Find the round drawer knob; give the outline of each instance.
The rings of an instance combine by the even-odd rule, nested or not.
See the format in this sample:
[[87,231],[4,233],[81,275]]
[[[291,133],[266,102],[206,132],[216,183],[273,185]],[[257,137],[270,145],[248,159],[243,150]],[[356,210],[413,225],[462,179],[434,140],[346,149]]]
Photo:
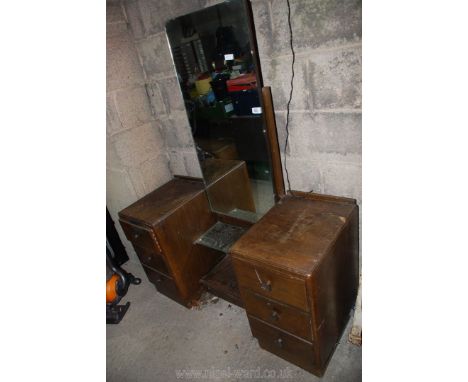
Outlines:
[[271,319],[275,321],[277,321],[279,319],[279,315],[277,311],[275,310],[273,310],[271,314]]
[[280,348],[282,348],[284,343],[283,339],[281,338],[279,338],[275,340],[276,345]]

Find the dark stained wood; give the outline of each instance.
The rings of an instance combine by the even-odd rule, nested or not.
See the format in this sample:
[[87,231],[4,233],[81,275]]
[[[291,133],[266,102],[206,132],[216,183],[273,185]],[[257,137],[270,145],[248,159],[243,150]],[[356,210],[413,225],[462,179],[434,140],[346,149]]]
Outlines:
[[185,300],[181,299],[177,286],[173,279],[156,271],[156,270],[150,267],[143,265],[143,268],[150,282],[152,282],[155,286],[158,291],[173,300],[184,306],[188,305]]
[[120,220],[120,223],[125,234],[128,240],[131,241],[134,246],[136,246],[147,249],[149,251],[156,251],[160,253],[160,248],[154,233],[151,228],[146,228],[146,226],[138,226],[134,224],[124,221]]
[[[258,338],[260,346],[317,375],[322,376],[345,327],[357,294],[359,267],[359,249],[358,208],[353,200],[329,196],[311,195],[301,197],[287,195],[233,245],[230,252],[253,334]],[[282,312],[278,317],[272,317],[272,308]],[[300,324],[298,320],[305,315],[307,324]],[[260,302],[263,297],[268,297],[270,305]],[[278,348],[278,337],[286,346]],[[308,337],[304,327],[311,331]]]
[[157,224],[170,214],[175,210],[200,194],[204,192],[204,186],[202,182],[186,180],[187,181],[179,181],[179,179],[173,179],[167,183],[137,201],[119,213],[119,217],[126,220],[151,227]]
[[312,331],[310,315],[302,311],[285,304],[264,297],[252,292],[247,289],[240,288],[242,299],[249,314],[281,329],[287,330],[291,333],[308,341],[312,341]]
[[251,187],[245,162],[241,161],[210,158],[201,163],[202,172],[203,172],[206,184],[206,190],[213,210],[224,213],[228,213],[236,208],[242,210],[254,212],[256,211]]
[[224,223],[234,225],[245,228],[250,228],[254,223],[250,221],[243,220],[235,217],[214,211],[213,213],[214,213],[218,221],[220,221]]
[[321,194],[310,192],[305,192],[293,190],[291,190],[291,194],[292,196],[301,197],[306,199],[322,201],[333,202],[341,204],[349,204],[354,205],[356,204],[356,200],[351,198],[341,197],[331,195]]
[[239,157],[235,143],[233,140],[222,138],[214,138],[210,139],[206,138],[194,138],[199,147],[206,151],[210,153],[216,158],[220,159],[235,160],[239,158]]
[[330,250],[329,255],[325,257],[311,277],[309,288],[314,306],[314,313],[317,324],[316,330],[317,346],[319,348],[320,362],[325,365],[329,360],[336,345],[342,334],[347,322],[350,317],[350,312],[356,300],[359,278],[359,234],[358,224],[359,215],[357,206],[353,211],[348,223]]
[[[254,292],[263,296],[280,301],[286,301],[291,305],[305,311],[309,310],[309,306],[307,298],[305,279],[301,278],[294,274],[290,273],[279,272],[265,265],[262,266],[257,263],[240,260],[237,256],[233,258],[234,267],[240,287],[252,290]],[[244,241],[242,237],[239,241]],[[244,236],[250,234],[246,233]],[[230,253],[233,254],[232,250]]]
[[208,274],[202,278],[201,282],[207,289],[211,293],[240,307],[244,307],[243,301],[241,297],[235,273],[233,268],[231,259],[229,255],[226,255],[222,261]]
[[146,249],[134,245],[135,252],[136,252],[139,258],[141,263],[150,267],[154,269],[167,276],[171,276],[170,272],[165,262],[163,255],[156,251],[150,251]]
[[310,275],[312,271],[320,262],[327,253],[347,223],[356,206],[351,204],[339,203],[287,196],[278,203],[233,246],[230,252],[240,259],[246,257],[250,260],[255,260],[261,262],[266,262],[271,266],[305,275]]
[[315,353],[313,343],[308,342],[255,318],[255,317],[248,315],[250,326],[253,336],[257,338],[259,343],[260,347],[302,368],[320,376],[323,375],[318,367],[314,364]]
[[273,182],[275,191],[276,201],[285,196],[285,190],[282,169],[280,152],[277,134],[276,121],[274,111],[271,91],[271,87],[262,87],[263,110],[266,127],[269,149],[271,160],[271,164],[273,176]]
[[169,282],[161,282],[163,287],[156,287],[163,293],[170,291],[165,294],[186,306],[191,306],[193,301],[201,295],[202,287],[199,282],[200,278],[209,272],[220,259],[220,254],[208,248],[195,245],[194,242],[216,222],[216,217],[211,211],[202,182],[183,178],[176,178],[146,196],[119,213],[121,224],[145,268],[161,274],[169,275],[176,288],[168,288]]

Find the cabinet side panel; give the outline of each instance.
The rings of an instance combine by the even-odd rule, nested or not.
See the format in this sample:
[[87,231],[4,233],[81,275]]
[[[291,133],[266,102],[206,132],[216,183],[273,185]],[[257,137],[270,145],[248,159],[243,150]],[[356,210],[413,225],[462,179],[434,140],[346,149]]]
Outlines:
[[321,366],[325,367],[344,329],[349,318],[349,313],[355,302],[358,285],[359,263],[358,209],[357,205],[349,217],[349,221],[334,244],[312,276],[312,298],[317,339],[316,340]]
[[210,209],[206,195],[204,192],[199,195],[182,206],[175,211],[154,229],[160,244],[166,260],[171,268],[174,279],[181,294],[184,299],[189,300],[199,291],[200,287],[199,280],[204,275],[215,265],[218,260],[218,255],[212,252],[207,248],[195,245],[194,241],[200,237],[204,232],[216,222],[215,216]]

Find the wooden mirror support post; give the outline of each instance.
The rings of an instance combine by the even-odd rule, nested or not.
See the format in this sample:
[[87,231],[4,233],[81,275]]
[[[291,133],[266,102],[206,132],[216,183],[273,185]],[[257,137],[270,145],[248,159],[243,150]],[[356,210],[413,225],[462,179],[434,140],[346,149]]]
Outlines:
[[276,202],[280,199],[285,196],[285,191],[280,152],[278,140],[276,124],[273,106],[273,103],[271,91],[271,87],[267,86],[262,88],[262,96],[264,111],[263,109],[266,128],[267,139],[269,146],[273,175],[273,179]]

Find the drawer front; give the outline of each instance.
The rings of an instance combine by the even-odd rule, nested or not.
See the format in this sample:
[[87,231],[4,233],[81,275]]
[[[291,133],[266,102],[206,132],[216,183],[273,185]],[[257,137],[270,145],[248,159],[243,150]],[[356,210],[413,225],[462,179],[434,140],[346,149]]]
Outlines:
[[144,248],[138,247],[139,246],[134,246],[135,251],[137,254],[142,264],[146,265],[168,276],[170,275],[169,271],[167,267],[161,254],[155,251],[150,251]]
[[143,268],[148,277],[149,281],[153,283],[156,287],[158,291],[170,298],[180,302],[180,296],[176,286],[173,279],[160,273],[149,267],[143,265]]
[[266,322],[307,340],[312,341],[311,319],[310,315],[297,309],[266,298],[251,292],[245,289],[241,290],[242,297],[247,313],[256,317]]
[[305,280],[301,279],[285,274],[281,274],[272,270],[257,266],[234,258],[233,261],[236,275],[240,287],[245,288],[269,298],[277,300],[305,311],[309,311],[306,291]]
[[313,344],[300,339],[273,327],[251,316],[248,316],[252,333],[258,340],[260,347],[306,370],[316,373],[317,371],[314,348]]
[[140,227],[121,221],[119,221],[127,238],[135,246],[141,247],[151,251],[161,252],[158,245],[155,237],[153,233],[148,229]]

